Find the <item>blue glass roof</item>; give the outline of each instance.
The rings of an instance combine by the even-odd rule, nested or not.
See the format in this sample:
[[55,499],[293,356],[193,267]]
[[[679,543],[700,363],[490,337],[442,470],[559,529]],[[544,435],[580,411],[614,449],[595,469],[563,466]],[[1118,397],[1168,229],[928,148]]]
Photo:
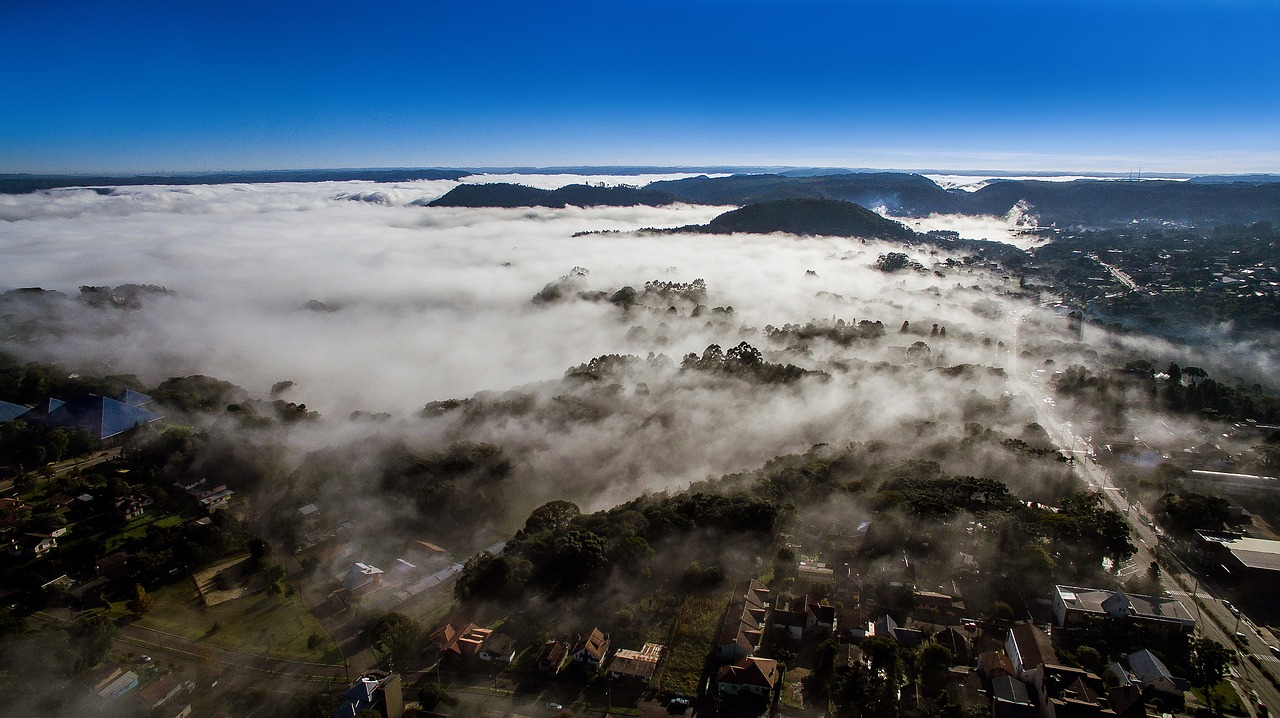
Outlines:
[[0,422],[5,422],[13,420],[29,411],[29,407],[19,405],[4,401],[0,401]]

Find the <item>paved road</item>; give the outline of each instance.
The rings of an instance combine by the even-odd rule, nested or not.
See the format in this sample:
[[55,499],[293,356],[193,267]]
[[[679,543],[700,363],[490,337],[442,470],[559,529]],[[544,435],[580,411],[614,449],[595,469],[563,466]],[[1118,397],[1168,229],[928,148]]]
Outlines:
[[[1197,614],[1197,629],[1202,635],[1238,650],[1240,662],[1237,667],[1242,699],[1249,703],[1253,692],[1269,707],[1280,707],[1280,693],[1265,674],[1248,659],[1255,655],[1272,677],[1280,674],[1280,662],[1270,654],[1269,646],[1280,646],[1269,632],[1256,630],[1246,616],[1240,619],[1203,585],[1198,576],[1168,551],[1156,551],[1160,539],[1141,506],[1130,505],[1104,468],[1091,460],[1092,448],[1087,435],[1081,438],[1080,429],[1059,418],[1056,404],[1049,402],[1047,379],[1040,379],[1033,373],[1023,373],[1019,368],[1019,337],[1022,325],[1032,310],[1028,309],[1011,315],[1014,327],[1009,376],[1009,382],[1035,406],[1038,420],[1054,442],[1077,459],[1074,463],[1076,473],[1089,487],[1102,493],[1106,501],[1129,522],[1137,550],[1131,564],[1144,571],[1153,559],[1160,565],[1163,575],[1177,590],[1169,592],[1179,597],[1187,608]],[[1243,646],[1237,645],[1236,630],[1243,634]],[[1250,705],[1251,713],[1256,714],[1256,706]]]

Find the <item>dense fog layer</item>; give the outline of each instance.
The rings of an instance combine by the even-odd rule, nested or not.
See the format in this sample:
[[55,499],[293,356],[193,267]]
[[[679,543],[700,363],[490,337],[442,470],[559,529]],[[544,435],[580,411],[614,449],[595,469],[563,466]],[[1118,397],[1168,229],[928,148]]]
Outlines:
[[[7,351],[89,372],[137,374],[148,386],[175,375],[204,374],[228,380],[263,398],[275,382],[295,381],[287,396],[325,417],[293,431],[289,443],[303,452],[364,436],[399,437],[430,448],[461,439],[493,442],[515,455],[529,504],[563,495],[593,507],[719,474],[758,466],[773,456],[825,443],[894,439],[905,425],[932,421],[936,435],[959,435],[976,414],[966,410],[965,396],[997,401],[1005,379],[993,371],[941,372],[956,365],[1003,366],[1016,315],[1030,300],[1015,300],[1016,280],[933,251],[849,239],[746,235],[706,236],[630,231],[704,223],[724,207],[514,209],[433,208],[422,205],[455,185],[451,182],[339,183],[59,190],[2,199],[5,236],[0,288],[39,286],[75,296],[82,285],[148,284],[171,291],[145,295],[136,309],[101,309],[68,298],[52,313],[40,307],[4,341]],[[727,351],[744,341],[760,351],[765,362],[811,372],[795,381],[772,383],[679,371],[684,356],[715,344]],[[600,387],[565,382],[565,371],[606,353],[656,358],[615,370]],[[456,412],[419,417],[427,403],[485,393],[461,420]],[[983,419],[1017,434],[1035,415],[1004,407]],[[904,250],[916,268],[879,272],[878,257]],[[346,418],[354,411],[391,415],[375,425]],[[634,304],[609,301],[624,286],[638,290]],[[509,416],[512,397],[529,411]]]

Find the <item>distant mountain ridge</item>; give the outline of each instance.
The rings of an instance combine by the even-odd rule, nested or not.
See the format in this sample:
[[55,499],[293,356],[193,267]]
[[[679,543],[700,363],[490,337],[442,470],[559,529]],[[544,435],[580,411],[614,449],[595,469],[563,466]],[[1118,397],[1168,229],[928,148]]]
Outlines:
[[583,207],[606,206],[663,206],[678,203],[681,199],[669,193],[653,189],[624,186],[601,186],[574,184],[550,190],[509,183],[494,183],[490,184],[462,184],[427,205],[435,207],[509,208],[528,207],[564,208],[568,206]]
[[459,180],[473,173],[467,171],[439,169],[327,169],[323,170],[275,170],[162,175],[64,175],[0,174],[0,194],[21,194],[50,189],[74,187],[98,187],[156,185],[203,185],[343,181],[400,182],[419,180]]
[[1035,180],[996,180],[976,191],[945,190],[923,175],[892,173],[857,173],[798,177],[778,175],[740,175],[716,178],[706,176],[654,182],[646,187],[670,193],[690,203],[740,205],[785,198],[838,199],[870,207],[883,207],[893,215],[920,217],[932,214],[1003,215],[1024,204],[1042,225],[1105,227],[1127,224],[1135,220],[1184,222],[1191,224],[1247,224],[1261,221],[1280,222],[1280,183],[1223,183],[1168,181],[1078,180],[1067,182]]

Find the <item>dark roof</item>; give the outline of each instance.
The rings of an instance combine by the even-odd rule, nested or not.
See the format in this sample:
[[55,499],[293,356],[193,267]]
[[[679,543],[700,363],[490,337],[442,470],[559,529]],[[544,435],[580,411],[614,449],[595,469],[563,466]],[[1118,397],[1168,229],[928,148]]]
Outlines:
[[115,397],[116,400],[133,407],[137,407],[145,405],[153,401],[152,397],[137,391],[126,389]]
[[58,408],[64,405],[64,402],[54,398],[50,398],[36,404],[36,405],[19,417],[24,421],[37,421],[47,416]]
[[137,426],[153,422],[162,418],[160,414],[113,399],[96,395],[81,395],[41,415],[33,416],[41,407],[34,409],[23,417],[51,426],[85,429],[99,439],[106,439],[125,432]]
[[4,401],[0,401],[0,422],[5,422],[13,420],[29,411],[29,407],[24,406]]
[[771,689],[777,684],[779,677],[779,671],[776,660],[751,657],[744,657],[734,664],[723,666],[716,677],[719,683],[735,685],[752,685]]
[[1128,659],[1129,667],[1142,682],[1149,683],[1162,679],[1172,682],[1173,676],[1165,664],[1149,650],[1145,649],[1129,654]]
[[1021,662],[1024,670],[1032,670],[1044,664],[1054,664],[1058,662],[1050,640],[1047,634],[1032,623],[1019,623],[1013,627],[1011,632],[1020,656]]
[[1117,715],[1145,716],[1146,713],[1141,689],[1135,684],[1114,687],[1107,690],[1107,698],[1112,708]]
[[996,700],[1017,704],[1032,705],[1026,686],[1023,682],[1008,676],[1001,676],[992,680],[992,691]]

